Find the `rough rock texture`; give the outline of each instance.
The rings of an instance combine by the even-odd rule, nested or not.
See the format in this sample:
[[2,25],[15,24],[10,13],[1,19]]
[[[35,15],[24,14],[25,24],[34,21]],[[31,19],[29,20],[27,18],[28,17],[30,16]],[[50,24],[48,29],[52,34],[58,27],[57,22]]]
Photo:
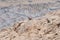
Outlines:
[[60,40],[60,11],[59,13],[60,10],[58,10],[53,12],[52,12],[46,15],[41,18],[37,19],[32,19],[25,22],[20,22],[13,25],[15,26],[11,27],[5,28],[1,30],[0,31],[0,40]]

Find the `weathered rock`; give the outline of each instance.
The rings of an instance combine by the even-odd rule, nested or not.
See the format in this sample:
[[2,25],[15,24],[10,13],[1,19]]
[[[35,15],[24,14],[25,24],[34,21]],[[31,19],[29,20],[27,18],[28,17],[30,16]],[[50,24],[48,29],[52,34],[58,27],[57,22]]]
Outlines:
[[0,40],[20,40],[19,35],[13,30],[10,29],[12,28],[5,28],[7,29],[2,29],[0,32]]

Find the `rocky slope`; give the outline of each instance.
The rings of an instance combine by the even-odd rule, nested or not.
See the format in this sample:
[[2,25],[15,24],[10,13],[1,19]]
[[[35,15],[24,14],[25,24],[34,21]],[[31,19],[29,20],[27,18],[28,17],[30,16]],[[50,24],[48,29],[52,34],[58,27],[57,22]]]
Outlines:
[[58,0],[26,0],[28,1],[24,0],[0,0],[0,40],[60,40],[60,1]]
[[0,31],[0,40],[60,40],[60,10],[55,10],[57,11],[51,12],[50,13],[46,15],[41,18],[36,19],[32,19],[25,22],[21,22],[15,23],[13,27],[4,28],[1,30]]

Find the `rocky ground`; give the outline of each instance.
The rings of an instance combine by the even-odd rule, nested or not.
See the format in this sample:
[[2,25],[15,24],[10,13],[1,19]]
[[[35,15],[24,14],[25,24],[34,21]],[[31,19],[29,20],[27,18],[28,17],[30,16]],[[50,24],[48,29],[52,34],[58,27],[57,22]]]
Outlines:
[[0,40],[60,40],[60,11],[59,13],[60,9],[60,1],[58,0],[0,0]]

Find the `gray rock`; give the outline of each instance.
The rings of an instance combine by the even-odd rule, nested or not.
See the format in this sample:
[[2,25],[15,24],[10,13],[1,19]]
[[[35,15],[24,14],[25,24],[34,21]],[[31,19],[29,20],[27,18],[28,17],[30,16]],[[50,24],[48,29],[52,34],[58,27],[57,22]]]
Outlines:
[[[6,26],[11,26],[14,25],[14,23],[19,22],[19,21],[29,20],[30,17],[31,19],[38,18],[38,17],[41,17],[43,16],[49,12],[52,11],[60,9],[60,2],[59,1],[54,1],[54,2],[40,3],[39,4],[37,3],[37,4],[18,4],[13,6],[13,5],[10,5],[9,7],[2,7],[2,8],[0,8],[0,27],[6,27]],[[5,1],[5,0],[2,0],[2,1]],[[12,3],[14,0],[12,0]],[[7,0],[6,1],[7,1]],[[15,0],[16,1],[16,0]],[[31,2],[31,1],[30,1]]]

